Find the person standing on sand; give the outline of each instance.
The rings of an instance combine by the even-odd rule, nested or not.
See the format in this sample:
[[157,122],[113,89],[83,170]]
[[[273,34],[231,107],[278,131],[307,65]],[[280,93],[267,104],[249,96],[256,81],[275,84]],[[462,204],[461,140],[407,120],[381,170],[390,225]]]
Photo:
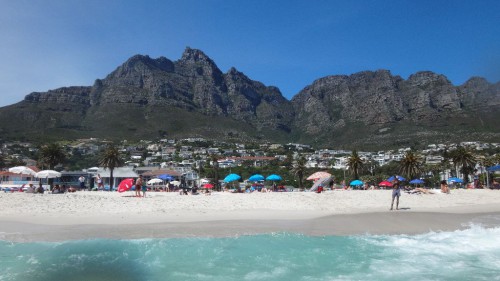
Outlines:
[[78,180],[79,180],[80,186],[80,190],[84,190],[85,188],[85,177],[82,175],[81,175]]
[[139,175],[139,176],[136,181],[135,184],[135,196],[137,197],[141,197],[141,191],[143,183],[142,175]]
[[98,191],[99,190],[104,190],[104,186],[103,181],[99,173],[97,176]]
[[396,198],[396,210],[399,210],[399,198],[401,194],[401,188],[399,180],[398,180],[396,176],[393,182],[392,200],[390,210],[393,210],[394,201]]

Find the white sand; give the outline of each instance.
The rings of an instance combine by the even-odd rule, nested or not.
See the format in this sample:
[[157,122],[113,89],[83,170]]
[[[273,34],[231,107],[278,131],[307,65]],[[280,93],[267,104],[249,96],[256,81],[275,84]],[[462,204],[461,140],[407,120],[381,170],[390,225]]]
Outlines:
[[[36,239],[28,234],[35,233],[48,238],[44,233],[64,232],[66,238],[82,239],[77,233],[87,233],[85,237],[163,237],[194,235],[225,235],[279,231],[298,231],[315,234],[343,234],[364,232],[389,233],[419,232],[439,228],[445,230],[458,228],[476,218],[500,214],[500,192],[491,190],[452,190],[451,194],[427,194],[419,195],[403,193],[400,199],[400,211],[389,211],[391,196],[391,190],[349,191],[334,190],[320,194],[305,192],[236,194],[215,192],[210,195],[182,196],[177,193],[160,193],[148,192],[146,198],[133,198],[133,193],[85,192],[62,194],[48,194],[0,193],[0,233],[8,233],[3,236],[14,240],[12,233],[21,233],[26,240]],[[414,220],[411,225],[404,226],[409,215]],[[349,217],[348,223],[339,223]],[[163,226],[162,230],[158,231],[159,225]]]

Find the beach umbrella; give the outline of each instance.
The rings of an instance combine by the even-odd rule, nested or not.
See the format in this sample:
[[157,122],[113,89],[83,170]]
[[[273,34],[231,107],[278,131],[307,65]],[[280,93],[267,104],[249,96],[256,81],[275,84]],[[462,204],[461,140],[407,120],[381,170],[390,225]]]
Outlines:
[[327,172],[323,172],[322,171],[314,173],[308,177],[307,176],[307,180],[316,180],[324,178],[328,178],[331,177],[331,174]]
[[423,184],[424,182],[423,180],[419,179],[414,179],[409,182],[411,184]]
[[350,182],[351,187],[352,186],[356,186],[364,184],[362,181],[358,180],[354,180]]
[[248,178],[248,181],[261,181],[265,179],[266,178],[262,175],[258,174],[256,174],[252,175],[252,176]]
[[8,172],[19,174],[31,175],[35,175],[36,173],[34,170],[28,167],[24,166],[18,166],[10,168],[9,168]]
[[463,183],[463,180],[459,178],[455,177],[450,177],[449,179],[448,177],[448,182],[453,183]]
[[61,173],[54,170],[44,170],[37,172],[35,175],[36,178],[56,178],[61,177]]
[[242,176],[240,176],[236,174],[230,174],[226,176],[223,181],[225,182],[229,182],[236,181],[242,178],[240,177]]
[[388,179],[386,180],[390,182],[391,182],[395,180],[395,177],[400,181],[405,181],[407,180],[403,177],[398,175],[397,176],[392,176]]
[[500,171],[500,165],[496,165],[491,167],[486,168],[487,171]]
[[214,185],[209,183],[205,184],[204,183],[203,188],[205,188],[210,189],[214,187]]
[[383,181],[378,184],[380,186],[388,187],[392,187],[393,185],[391,182],[387,181]]
[[164,182],[163,181],[163,180],[159,178],[155,178],[150,180],[146,183],[149,185],[160,183]]
[[174,185],[175,186],[179,186],[180,185],[180,181],[171,181],[170,183]]
[[266,179],[266,180],[273,181],[281,181],[282,179],[282,177],[278,175],[274,174],[269,175]]
[[162,180],[170,181],[174,180],[174,177],[170,175],[166,174],[162,174],[157,177]]
[[118,188],[118,192],[124,192],[130,190],[134,184],[134,179],[132,178],[128,178],[123,180],[119,183],[117,190]]

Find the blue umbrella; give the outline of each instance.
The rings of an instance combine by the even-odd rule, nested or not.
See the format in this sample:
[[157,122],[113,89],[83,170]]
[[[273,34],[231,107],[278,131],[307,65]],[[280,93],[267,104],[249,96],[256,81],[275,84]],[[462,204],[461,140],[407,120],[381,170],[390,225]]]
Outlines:
[[282,177],[278,175],[274,174],[270,175],[266,178],[266,180],[273,181],[281,181],[282,179]]
[[252,175],[252,176],[248,178],[248,181],[261,181],[265,179],[266,178],[262,175],[258,174],[256,174]]
[[491,167],[486,168],[487,171],[499,171],[500,169],[500,165],[496,165]]
[[414,179],[409,182],[411,184],[423,184],[424,182],[423,180],[419,179]]
[[[399,181],[405,181],[407,180],[403,177],[398,175],[396,177]],[[394,181],[395,177],[394,176],[392,176],[388,179],[386,180],[390,182]]]
[[356,186],[364,184],[362,181],[358,180],[354,180],[350,182],[351,187],[352,186]]
[[170,175],[166,174],[163,174],[158,176],[159,179],[171,181],[174,180],[174,177]]
[[236,174],[230,174],[226,176],[223,181],[225,182],[229,182],[236,181],[242,178],[240,177],[242,176],[240,176]]
[[450,177],[452,178],[448,178],[448,182],[459,183],[463,183],[463,180],[459,178],[455,177]]

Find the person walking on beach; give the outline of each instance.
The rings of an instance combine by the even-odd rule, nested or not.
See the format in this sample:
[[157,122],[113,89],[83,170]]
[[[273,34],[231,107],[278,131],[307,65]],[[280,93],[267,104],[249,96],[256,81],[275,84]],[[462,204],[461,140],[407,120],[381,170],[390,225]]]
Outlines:
[[141,193],[143,182],[142,175],[139,175],[139,176],[136,181],[135,184],[135,193],[136,197],[141,197]]
[[393,210],[394,201],[396,198],[396,210],[399,210],[399,198],[401,194],[401,186],[399,181],[396,176],[393,182],[392,200],[390,210]]

